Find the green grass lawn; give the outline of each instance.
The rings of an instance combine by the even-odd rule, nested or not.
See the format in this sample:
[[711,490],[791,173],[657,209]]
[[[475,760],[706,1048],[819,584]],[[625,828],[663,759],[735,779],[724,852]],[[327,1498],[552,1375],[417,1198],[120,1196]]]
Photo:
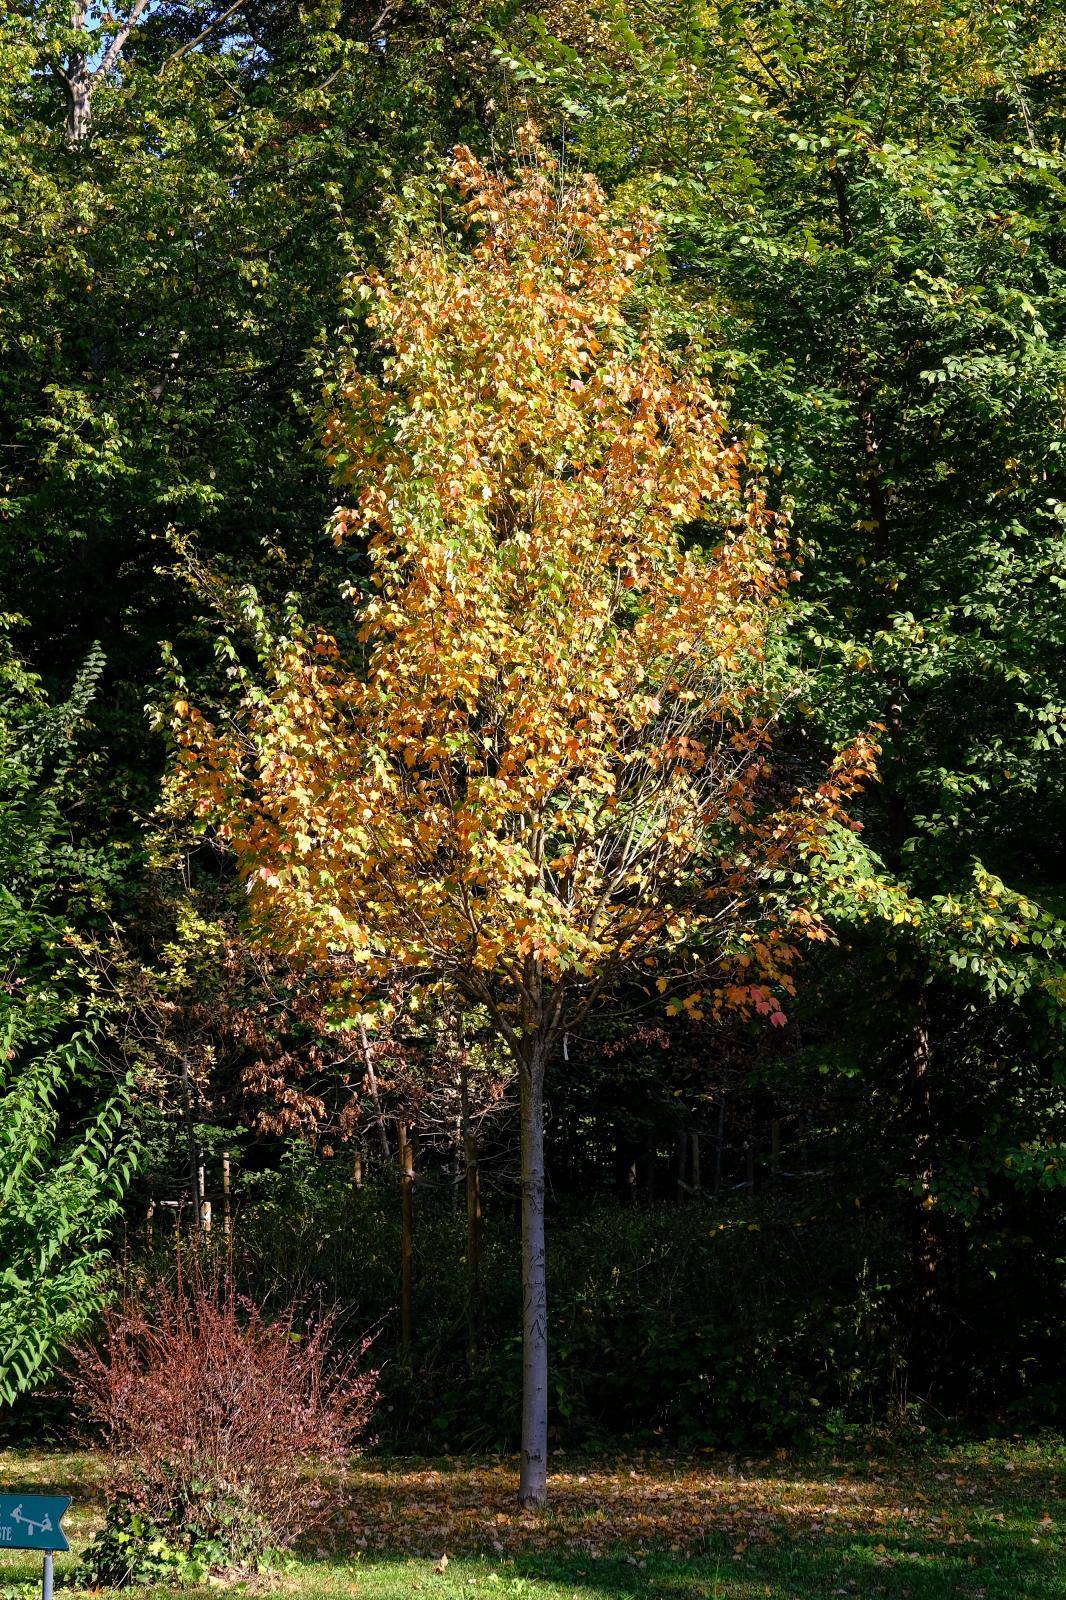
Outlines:
[[[337,1600],[392,1600],[421,1594],[427,1600],[602,1600],[615,1595],[654,1600],[803,1600],[853,1596],[916,1600],[1063,1600],[1066,1590],[1061,1543],[1065,1449],[1060,1441],[848,1450],[764,1459],[635,1455],[622,1461],[557,1457],[552,1483],[553,1508],[544,1518],[523,1514],[514,1506],[515,1463],[504,1460],[364,1460],[339,1477],[309,1480],[322,1525],[281,1574],[246,1585],[215,1580],[204,1595],[226,1588]],[[8,1450],[0,1454],[0,1489],[68,1491],[75,1501],[66,1523],[75,1549],[57,1561],[57,1583],[68,1582],[79,1548],[101,1521],[102,1462],[89,1454]],[[39,1582],[40,1557],[6,1551],[0,1554],[2,1592]]]

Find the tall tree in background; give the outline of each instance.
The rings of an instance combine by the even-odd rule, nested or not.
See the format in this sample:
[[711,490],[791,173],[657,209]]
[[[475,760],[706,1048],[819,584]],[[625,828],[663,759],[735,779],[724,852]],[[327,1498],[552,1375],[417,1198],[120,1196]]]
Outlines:
[[[327,573],[332,490],[318,444],[316,349],[344,323],[340,287],[354,260],[374,259],[388,231],[387,210],[412,173],[461,136],[474,140],[499,73],[474,45],[479,8],[444,3],[291,5],[285,0],[160,0],[108,8],[65,0],[11,0],[0,18],[0,587],[4,606],[27,618],[21,647],[50,690],[62,694],[96,638],[107,644],[90,737],[111,756],[97,767],[86,813],[99,828],[132,837],[157,796],[163,749],[145,748],[143,707],[158,667],[158,640],[184,635],[193,625],[186,589],[168,578],[165,531],[191,534],[233,574],[262,576],[264,548],[285,551],[293,583],[311,552],[330,581],[353,563],[347,551]],[[84,136],[69,138],[67,78],[92,108]]]
[[[882,780],[862,804],[870,858],[832,898],[866,976],[826,971],[821,1029],[832,1070],[861,1068],[875,1127],[891,1129],[896,1175],[914,1196],[913,1381],[926,1393],[943,1331],[944,1221],[1013,1182],[1019,1140],[1061,1140],[1061,1104],[1047,1062],[1056,1060],[1063,943],[1054,916],[1061,904],[1066,683],[1066,483],[1064,463],[1063,16],[1058,5],[941,6],[915,0],[670,6],[635,0],[589,18],[584,7],[557,7],[516,69],[556,110],[585,159],[618,186],[663,206],[673,308],[732,391],[732,410],[761,429],[760,455],[793,503],[797,539],[809,553],[807,657],[818,678],[811,706],[830,741],[874,720],[885,726]],[[1008,1076],[999,1066],[1002,1011],[1021,1005],[1034,1049]]]
[[519,1069],[521,1111],[524,1358],[521,1501],[537,1507],[546,1501],[547,1325],[544,1230],[543,1091],[548,1065],[597,1001],[628,976],[665,992],[680,983],[690,1009],[759,1008],[781,1023],[792,932],[765,914],[757,878],[829,816],[869,752],[854,752],[817,794],[798,799],[792,814],[758,820],[776,686],[766,647],[787,581],[778,564],[780,535],[708,390],[677,373],[649,336],[622,318],[653,237],[649,225],[613,226],[594,182],[569,179],[535,143],[517,181],[498,178],[461,150],[450,173],[476,241],[469,250],[439,230],[401,242],[390,273],[360,282],[378,347],[377,372],[353,370],[342,383],[327,439],[331,459],[355,497],[336,517],[337,537],[367,540],[373,585],[355,611],[367,663],[350,666],[333,640],[292,626],[278,637],[258,617],[261,673],[245,674],[233,645],[224,645],[244,693],[217,724],[178,701],[176,792],[229,840],[264,935],[325,970],[340,953],[355,963],[357,997],[398,973],[444,978],[465,1002],[484,1006]]

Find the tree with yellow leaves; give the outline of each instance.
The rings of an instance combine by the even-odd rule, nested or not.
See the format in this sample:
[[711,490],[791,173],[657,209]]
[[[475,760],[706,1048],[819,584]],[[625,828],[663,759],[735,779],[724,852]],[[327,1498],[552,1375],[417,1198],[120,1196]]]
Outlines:
[[795,927],[767,913],[761,883],[838,805],[869,752],[848,758],[821,788],[767,814],[768,732],[775,710],[766,649],[786,592],[782,535],[711,393],[662,353],[647,325],[625,319],[655,232],[647,219],[616,225],[592,179],[568,177],[530,136],[517,178],[498,176],[461,148],[450,167],[465,237],[435,227],[402,240],[388,272],[358,281],[377,356],[345,374],[327,430],[327,449],[347,497],[334,522],[337,539],[363,541],[372,573],[366,594],[352,594],[362,658],[353,662],[332,638],[295,624],[270,632],[255,606],[259,667],[249,672],[225,641],[238,698],[223,719],[176,702],[174,797],[214,824],[233,850],[262,937],[323,972],[340,973],[353,1009],[398,976],[446,981],[460,1000],[485,1009],[520,1076],[524,1370],[520,1500],[531,1507],[546,1502],[547,1372],[543,1133],[544,1077],[571,1033],[623,980],[658,989],[675,1008],[760,1010],[779,1024]]

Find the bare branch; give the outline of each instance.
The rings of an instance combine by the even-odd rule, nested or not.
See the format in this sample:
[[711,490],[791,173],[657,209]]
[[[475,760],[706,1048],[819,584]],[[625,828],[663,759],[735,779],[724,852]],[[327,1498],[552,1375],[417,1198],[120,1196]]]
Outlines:
[[96,68],[91,75],[92,83],[107,76],[119,58],[132,31],[148,4],[148,0],[135,0],[126,20],[118,30]]
[[233,0],[233,2],[220,16],[215,19],[196,36],[183,44],[168,57],[164,61],[160,67],[158,75],[162,75],[168,66],[201,43],[220,27],[237,11],[242,7],[244,0]]

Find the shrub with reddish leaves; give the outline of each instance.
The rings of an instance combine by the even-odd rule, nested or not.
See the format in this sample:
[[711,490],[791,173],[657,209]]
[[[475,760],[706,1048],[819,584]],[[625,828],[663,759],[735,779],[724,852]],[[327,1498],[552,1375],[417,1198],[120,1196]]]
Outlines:
[[[330,1315],[301,1328],[294,1306],[273,1319],[236,1292],[229,1276],[195,1260],[172,1280],[148,1283],[134,1299],[108,1314],[100,1347],[77,1352],[76,1393],[83,1416],[103,1432],[112,1458],[111,1491],[113,1519],[130,1545],[130,1527],[143,1526],[145,1537],[172,1550],[176,1570],[186,1557],[214,1569],[256,1568],[269,1550],[289,1545],[310,1523],[305,1466],[341,1457],[365,1432],[376,1397],[376,1374],[361,1367],[369,1340],[342,1356]],[[116,1583],[135,1577],[136,1549],[129,1549],[118,1562],[101,1549],[96,1579]]]

